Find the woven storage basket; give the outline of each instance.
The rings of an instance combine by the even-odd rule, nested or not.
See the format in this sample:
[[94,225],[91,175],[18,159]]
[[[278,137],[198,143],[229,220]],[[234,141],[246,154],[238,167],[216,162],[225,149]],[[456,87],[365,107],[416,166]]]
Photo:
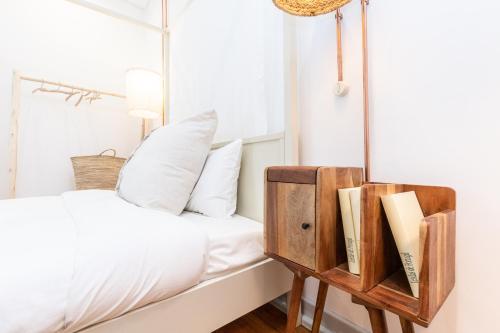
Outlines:
[[345,5],[352,0],[313,0],[315,1],[307,0],[273,0],[274,4],[279,8],[293,15],[304,16],[314,16],[328,13],[333,11]]
[[[73,166],[76,186],[76,190],[100,189],[105,190],[114,190],[117,182],[120,171],[126,159],[116,157],[116,151],[113,149],[109,149],[102,152],[101,154],[93,156],[80,156],[72,157],[71,159]],[[113,156],[103,155],[107,152],[113,152]]]

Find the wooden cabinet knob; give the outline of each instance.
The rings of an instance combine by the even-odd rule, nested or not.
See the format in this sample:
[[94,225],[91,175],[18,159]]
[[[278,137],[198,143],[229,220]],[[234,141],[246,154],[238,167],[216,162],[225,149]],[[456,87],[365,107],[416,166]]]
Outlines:
[[303,230],[306,230],[310,228],[310,224],[308,223],[302,223],[301,227],[302,227]]

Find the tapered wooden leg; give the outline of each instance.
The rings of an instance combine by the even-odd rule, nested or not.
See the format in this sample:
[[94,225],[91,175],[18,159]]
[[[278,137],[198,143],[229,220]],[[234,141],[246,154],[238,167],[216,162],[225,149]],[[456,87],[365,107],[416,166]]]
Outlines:
[[299,314],[301,299],[302,294],[305,280],[305,276],[299,272],[295,272],[293,282],[291,293],[289,299],[287,324],[286,333],[294,333],[296,328],[297,319]]
[[365,306],[369,314],[370,321],[372,328],[372,332],[375,333],[387,333],[388,331],[385,314],[383,310],[374,308],[369,306]]
[[327,283],[320,281],[318,290],[316,303],[313,323],[311,332],[314,333],[319,333],[320,329],[321,322],[327,295],[329,285]]
[[402,329],[402,333],[415,333],[414,327],[412,322],[402,317],[398,317],[400,318],[401,327]]
[[352,295],[352,302],[360,305],[364,305],[368,312],[373,333],[388,333],[388,329],[385,314],[383,310],[372,306],[372,305]]

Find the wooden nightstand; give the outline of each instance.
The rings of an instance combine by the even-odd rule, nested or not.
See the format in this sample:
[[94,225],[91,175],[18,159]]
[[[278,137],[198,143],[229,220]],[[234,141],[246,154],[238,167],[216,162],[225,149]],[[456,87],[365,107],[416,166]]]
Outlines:
[[[361,186],[363,178],[363,170],[359,168],[306,167],[271,167],[266,170],[265,193],[265,254],[286,264],[295,274],[289,308],[289,318],[287,332],[294,332],[304,281],[307,276],[313,276],[333,268],[346,260],[345,242],[341,224],[335,222],[340,218],[340,209],[337,204],[338,188]],[[321,282],[320,287],[312,332],[318,332],[328,287],[327,283]]]
[[338,188],[361,186],[363,178],[362,168],[304,167],[271,167],[266,170],[265,202],[265,251],[267,255],[284,261],[293,267],[300,268],[309,273],[315,272],[320,273],[330,269],[345,261],[345,248],[344,237],[341,224],[335,222],[340,218],[340,210],[337,206]]
[[[351,294],[354,303],[365,306],[369,313],[373,333],[387,333],[384,309],[399,315],[403,333],[414,333],[413,323],[427,327],[439,310],[453,288],[455,281],[455,191],[446,187],[398,184],[363,183],[363,173],[361,168],[312,167],[269,167],[265,174],[265,254],[284,263],[294,274],[294,278],[289,307],[287,333],[294,332],[305,278],[312,277],[320,280],[312,332],[319,332],[328,286],[334,286]],[[420,237],[421,261],[419,299],[413,296],[403,269],[400,257],[381,202],[381,196],[408,191],[415,192],[425,217],[420,225]],[[338,194],[338,189],[361,186],[361,235],[360,250],[361,256],[360,275],[349,273]]]

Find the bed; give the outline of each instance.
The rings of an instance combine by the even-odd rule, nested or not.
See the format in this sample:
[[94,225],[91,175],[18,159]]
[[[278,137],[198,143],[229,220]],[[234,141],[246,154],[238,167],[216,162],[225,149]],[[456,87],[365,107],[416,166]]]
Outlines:
[[266,166],[285,164],[285,140],[284,133],[245,140],[239,184],[237,215],[229,220],[222,221],[190,213],[175,216],[164,212],[139,208],[120,200],[113,191],[92,191],[68,192],[60,196],[9,200],[0,202],[3,230],[0,234],[0,247],[4,268],[0,274],[0,288],[3,292],[0,304],[0,332],[10,332],[14,328],[26,332],[210,332],[289,291],[292,276],[284,266],[262,256],[263,173]]

